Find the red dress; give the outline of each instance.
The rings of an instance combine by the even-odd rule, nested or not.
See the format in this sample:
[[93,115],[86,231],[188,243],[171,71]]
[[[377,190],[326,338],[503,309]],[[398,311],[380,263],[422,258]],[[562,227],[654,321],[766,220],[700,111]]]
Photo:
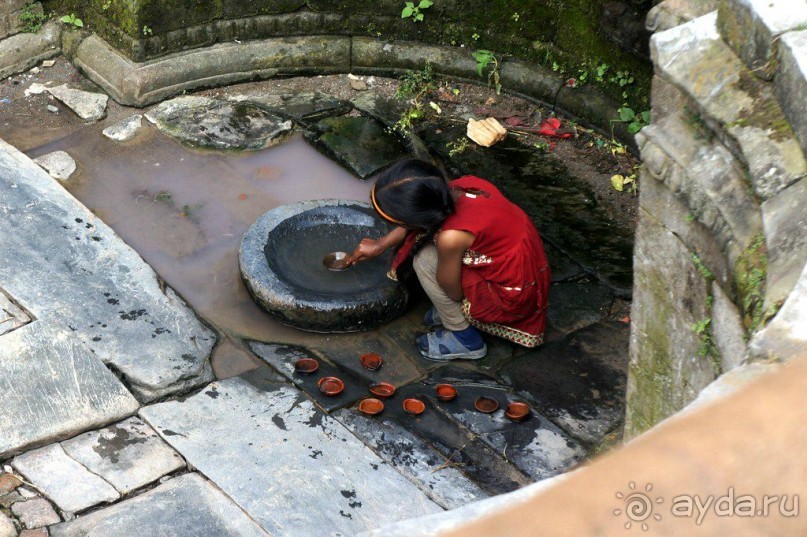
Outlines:
[[[534,347],[543,343],[550,278],[550,270],[539,234],[528,216],[517,206],[504,197],[494,185],[476,176],[464,176],[449,183],[453,187],[473,191],[459,196],[455,204],[455,212],[444,221],[441,230],[461,230],[474,234],[474,240],[470,248],[465,252],[461,274],[464,297],[462,305],[463,313],[473,326],[526,347]],[[392,264],[394,270],[406,259],[414,244],[414,237],[408,237]]]

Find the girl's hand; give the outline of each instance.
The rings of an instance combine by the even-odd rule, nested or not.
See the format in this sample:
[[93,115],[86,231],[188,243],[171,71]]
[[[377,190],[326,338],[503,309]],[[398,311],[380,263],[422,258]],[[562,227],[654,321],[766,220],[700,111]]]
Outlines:
[[347,261],[348,266],[356,263],[372,259],[379,256],[386,250],[379,241],[369,238],[364,238],[356,248],[351,256]]

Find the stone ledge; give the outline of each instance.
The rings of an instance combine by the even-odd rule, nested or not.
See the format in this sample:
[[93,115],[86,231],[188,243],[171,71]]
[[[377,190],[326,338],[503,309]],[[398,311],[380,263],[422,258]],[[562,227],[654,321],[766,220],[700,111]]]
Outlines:
[[719,7],[717,23],[722,37],[755,75],[770,80],[773,76],[775,68],[774,61],[779,37],[786,32],[804,27],[807,22],[807,2],[795,0],[722,0]]
[[278,38],[239,44],[228,43],[171,55],[155,60],[136,64],[117,52],[97,36],[90,36],[79,45],[73,61],[91,80],[99,85],[121,104],[130,106],[143,107],[184,91],[285,75],[317,74],[348,71],[350,66],[350,38],[335,36],[318,36],[295,38]]
[[42,61],[60,54],[61,50],[61,26],[55,22],[45,25],[37,34],[23,33],[14,35],[5,39],[0,40],[0,80],[10,76],[27,70]]
[[807,332],[804,328],[807,324],[807,266],[805,266],[796,285],[780,310],[764,329],[757,333],[750,342],[749,348],[754,357],[763,359],[774,358],[787,360],[804,356],[807,351]]
[[788,33],[781,38],[778,51],[778,66],[775,81],[776,92],[784,112],[791,124],[799,140],[803,152],[807,155],[807,30]]
[[651,51],[658,74],[678,87],[693,102],[702,118],[738,158],[746,164],[756,193],[764,199],[769,198],[807,174],[807,163],[792,129],[773,94],[773,85],[762,81],[753,75],[722,40],[716,28],[717,15],[713,13],[654,36],[651,40]]

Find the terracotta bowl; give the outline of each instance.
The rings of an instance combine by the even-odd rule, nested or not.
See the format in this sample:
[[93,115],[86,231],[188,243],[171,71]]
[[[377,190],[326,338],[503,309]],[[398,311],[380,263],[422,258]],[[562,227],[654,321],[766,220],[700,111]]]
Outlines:
[[373,416],[381,413],[384,409],[384,403],[378,399],[372,398],[366,398],[359,403],[358,410],[364,414]]
[[379,369],[383,365],[383,361],[382,357],[378,354],[374,353],[366,353],[361,356],[360,360],[363,367],[371,371],[375,371]]
[[329,271],[343,271],[350,267],[347,263],[350,256],[345,252],[338,251],[327,254],[323,259],[323,263]]
[[310,374],[318,370],[319,366],[319,362],[315,359],[311,358],[303,358],[296,361],[294,365],[295,371],[296,373]]
[[505,413],[506,417],[513,421],[521,421],[528,417],[531,411],[531,410],[528,404],[521,402],[510,402],[506,408]]
[[334,396],[340,394],[344,389],[344,385],[343,381],[336,377],[322,377],[318,382],[318,386],[321,392],[327,395]]
[[385,382],[379,382],[372,384],[369,388],[371,393],[377,397],[382,398],[387,398],[392,396],[395,392],[395,388],[392,384]]
[[499,403],[494,399],[486,397],[480,397],[476,399],[474,404],[475,408],[480,412],[485,413],[492,413],[496,411],[499,407]]
[[457,389],[453,385],[449,384],[439,384],[435,386],[436,396],[438,400],[445,401],[450,401],[456,398],[458,393]]
[[422,414],[425,410],[425,404],[421,400],[413,398],[408,398],[403,401],[403,408],[408,414],[413,415],[418,415]]

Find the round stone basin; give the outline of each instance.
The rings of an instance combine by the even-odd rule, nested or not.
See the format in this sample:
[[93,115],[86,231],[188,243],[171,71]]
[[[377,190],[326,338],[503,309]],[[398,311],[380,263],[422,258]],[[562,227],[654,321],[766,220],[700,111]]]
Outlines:
[[329,270],[323,263],[324,255],[338,251],[351,252],[364,237],[378,238],[391,230],[390,226],[376,215],[368,203],[342,200],[316,200],[280,206],[262,215],[248,231],[243,239],[239,254],[241,274],[248,290],[259,305],[280,322],[304,330],[318,332],[351,332],[375,328],[400,315],[406,307],[408,293],[406,287],[387,278],[392,253],[388,252],[376,259],[358,264],[342,271]]

